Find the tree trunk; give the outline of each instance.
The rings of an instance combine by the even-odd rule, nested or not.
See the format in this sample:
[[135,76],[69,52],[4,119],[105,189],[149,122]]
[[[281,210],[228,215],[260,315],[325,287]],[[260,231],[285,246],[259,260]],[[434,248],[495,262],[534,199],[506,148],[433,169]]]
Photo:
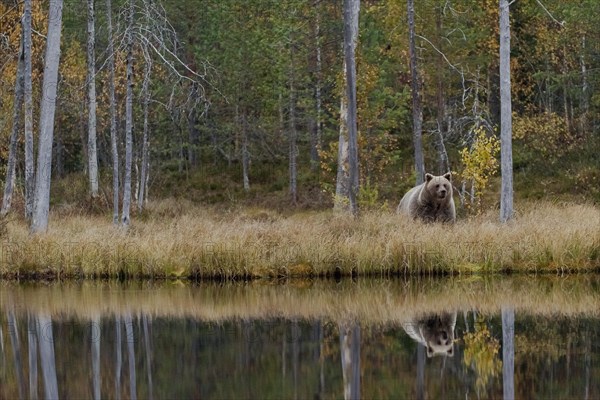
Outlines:
[[91,321],[91,330],[92,334],[91,341],[92,366],[93,386],[93,396],[94,400],[101,400],[101,382],[100,359],[100,348],[101,330],[100,319],[98,315],[94,315]]
[[188,135],[189,139],[188,148],[188,159],[190,167],[194,170],[198,165],[199,146],[200,138],[200,133],[197,127],[198,121],[198,113],[196,108],[198,97],[198,90],[196,84],[193,84],[192,90],[190,95],[191,101],[191,105],[187,115],[188,125]]
[[52,324],[51,317],[44,315],[38,315],[37,322],[37,327],[41,368],[44,382],[45,394],[45,399],[59,399],[56,369]]
[[136,365],[134,344],[135,342],[133,328],[133,323],[131,314],[127,313],[124,317],[124,321],[126,334],[126,340],[128,352],[129,380],[130,394],[130,398],[133,400],[137,399],[136,376]]
[[129,227],[130,221],[131,187],[132,163],[132,155],[133,145],[132,141],[133,127],[133,31],[134,1],[130,0],[129,5],[127,28],[127,47],[126,78],[127,79],[126,88],[125,145],[125,171],[123,195],[122,224]]
[[15,92],[13,108],[13,124],[10,138],[8,162],[2,204],[0,215],[5,216],[10,210],[12,201],[12,197],[16,176],[17,140],[19,130],[21,125],[24,87],[24,62],[23,39],[22,39],[19,53],[15,84]]
[[32,315],[28,315],[28,353],[29,375],[29,399],[33,400],[37,400],[38,396],[38,362],[37,364],[38,356],[38,345],[37,332],[35,320]]
[[242,151],[242,161],[243,183],[243,187],[245,191],[250,191],[249,174],[249,162],[248,137],[246,116],[244,112],[241,117],[242,146],[241,153]]
[[51,178],[52,150],[58,76],[58,70],[60,58],[60,45],[62,18],[62,10],[63,4],[62,0],[51,0],[49,8],[48,28],[43,82],[41,103],[37,174],[35,185],[35,196],[33,218],[31,229],[33,233],[46,232],[48,224],[49,204]]
[[345,0],[344,5],[344,43],[346,86],[348,106],[348,116],[347,120],[348,134],[349,184],[349,192],[350,210],[354,216],[358,214],[358,207],[357,200],[359,185],[357,130],[356,75],[355,52],[358,33],[358,25],[360,5],[360,0]]
[[21,361],[21,348],[18,330],[17,322],[13,310],[8,310],[8,326],[9,334],[12,348],[13,352],[13,359],[15,372],[17,380],[18,391],[20,400],[24,398],[25,388],[23,373],[23,367]]
[[502,362],[503,366],[503,398],[506,400],[514,400],[515,396],[514,389],[514,356],[515,352],[514,343],[514,309],[507,309],[503,307],[501,312],[502,316],[502,330],[503,340],[502,344],[503,354]]
[[[438,47],[439,51],[437,58],[437,115],[438,141],[437,147],[438,153],[438,174],[442,175],[450,170],[446,148],[445,147],[444,138],[446,130],[445,127],[445,107],[444,84],[444,57],[442,52],[443,50],[443,40],[438,40]],[[436,31],[438,39],[443,37],[442,24],[442,6],[437,7],[436,20]]]
[[153,356],[152,351],[152,347],[150,342],[151,332],[150,334],[151,324],[151,319],[149,323],[148,318],[149,320],[148,314],[143,314],[142,318],[143,322],[144,340],[145,345],[146,361],[147,376],[148,384],[148,398],[151,400],[153,399],[153,389],[152,366],[152,360]]
[[[336,191],[334,201],[334,211],[344,211],[347,207],[347,203],[349,187],[349,179],[348,144],[347,115],[348,117],[346,93],[345,91],[341,94],[340,107],[340,126],[339,131],[338,154],[337,168]],[[344,81],[346,80],[345,73],[344,75]],[[345,70],[345,63],[344,61],[344,72]]]
[[119,164],[117,140],[116,108],[115,91],[115,66],[114,55],[112,19],[112,13],[111,0],[106,0],[106,10],[108,37],[108,54],[109,88],[110,118],[110,135],[113,171],[113,224],[117,225],[119,221]]
[[589,85],[587,68],[585,60],[586,38],[584,35],[582,38],[582,47],[580,59],[582,79],[581,101],[582,103],[582,114],[581,118],[582,132],[586,133],[588,126],[589,97]]
[[344,387],[344,399],[347,400],[361,399],[360,384],[360,348],[361,336],[360,327],[357,322],[352,324],[341,324],[339,328],[340,330],[340,345],[341,359]]
[[509,8],[508,0],[500,0],[500,87],[501,109],[501,176],[500,222],[506,222],[513,217],[513,181],[512,140],[511,90],[510,63],[510,31]]
[[293,205],[297,205],[297,135],[295,118],[296,108],[294,73],[294,44],[290,37],[290,62],[289,85],[290,90],[289,97],[289,125],[290,123],[289,140],[289,190],[290,198]]
[[96,99],[95,70],[95,29],[94,0],[87,0],[88,9],[87,32],[87,65],[88,101],[88,167],[90,187],[90,193],[92,197],[98,197],[98,166],[97,151],[96,128],[96,112],[97,104]]
[[425,372],[426,346],[418,344],[417,347],[417,372],[416,387],[417,385],[416,394],[416,400],[425,400]]
[[117,314],[115,317],[115,375],[115,399],[120,400],[121,398],[121,387],[122,365],[122,334],[121,319]]
[[[320,27],[320,10],[317,10],[315,17],[315,45],[316,61],[315,84],[315,97],[316,115],[313,128],[311,131],[311,169],[318,170],[320,158],[318,152],[321,147],[322,103],[321,89],[322,71],[322,57],[321,50]],[[315,2],[315,7],[319,7],[320,1]]]
[[418,72],[415,39],[414,6],[414,0],[407,0],[409,32],[409,47],[410,59],[411,79],[412,99],[413,133],[415,162],[416,184],[423,184],[425,172],[422,139],[422,122],[423,118],[420,91],[420,80]]
[[25,152],[25,216],[28,221],[32,221],[34,202],[35,180],[34,162],[33,113],[32,82],[32,27],[31,23],[32,17],[32,0],[24,0],[23,36],[24,38],[24,110],[25,116],[24,120]]
[[141,171],[139,185],[139,192],[137,202],[138,209],[140,212],[143,208],[144,202],[147,195],[145,191],[146,187],[146,180],[148,171],[149,133],[149,123],[148,119],[150,98],[149,87],[151,76],[152,61],[148,54],[145,61],[144,78],[142,86],[143,110],[144,119],[143,126],[142,152],[141,157]]

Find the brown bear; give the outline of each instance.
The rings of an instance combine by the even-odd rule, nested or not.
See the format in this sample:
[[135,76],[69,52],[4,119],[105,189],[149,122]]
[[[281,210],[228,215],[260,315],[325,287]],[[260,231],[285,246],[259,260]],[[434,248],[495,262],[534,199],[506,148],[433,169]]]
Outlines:
[[424,316],[415,320],[402,323],[402,326],[407,334],[413,339],[426,347],[428,357],[439,355],[453,357],[453,347],[455,336],[455,329],[457,316],[456,312],[449,313],[444,312],[439,314],[432,314]]
[[426,180],[424,183],[413,188],[405,194],[398,205],[397,212],[406,214],[415,219],[419,218],[426,222],[432,222],[436,221],[443,222],[450,222],[454,223],[456,219],[456,215],[451,178],[451,173],[449,172],[442,176],[434,176],[428,173],[425,176]]

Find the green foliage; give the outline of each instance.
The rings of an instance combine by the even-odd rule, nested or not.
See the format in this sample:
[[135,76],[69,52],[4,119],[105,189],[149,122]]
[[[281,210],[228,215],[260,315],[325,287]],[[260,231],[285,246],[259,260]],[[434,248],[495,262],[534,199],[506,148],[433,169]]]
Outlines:
[[533,152],[548,162],[553,162],[568,152],[576,143],[575,137],[568,129],[565,119],[559,116],[555,113],[544,113],[531,116],[523,116],[513,115],[513,136],[515,140],[520,141],[526,149]]
[[470,182],[474,189],[475,195],[475,199],[471,199],[471,202],[467,204],[472,209],[481,210],[481,199],[489,183],[491,177],[497,172],[498,166],[498,156],[500,149],[500,141],[494,136],[488,136],[485,129],[480,126],[474,130],[475,138],[470,148],[465,148],[460,151],[461,160],[464,166],[461,176],[465,180]]
[[498,340],[492,336],[483,316],[478,315],[475,324],[474,332],[466,333],[463,338],[465,346],[464,355],[464,362],[476,372],[476,388],[478,393],[485,393],[486,388],[490,385],[492,379],[500,374],[502,366],[502,362],[499,358],[499,354],[500,345]]
[[[241,184],[242,143],[247,136],[251,183],[260,192],[285,192],[288,185],[287,160],[292,104],[294,100],[298,150],[299,192],[330,205],[316,185],[331,194],[335,187],[343,58],[342,3],[307,0],[165,0],[154,2],[163,6],[178,36],[177,57],[203,76],[198,93],[206,98],[195,103],[189,81],[179,79],[154,53],[156,74],[151,86],[151,181],[167,185],[165,175],[180,183],[199,170],[210,171],[227,184],[198,182],[193,198],[205,198],[196,192],[207,191],[212,199],[228,198]],[[600,111],[600,31],[596,0],[573,2],[548,0],[543,3],[553,18],[535,2],[518,1],[511,4],[514,153],[517,195],[540,197],[573,193],[598,200],[596,157],[580,158],[579,154],[599,154],[600,145],[597,141]],[[492,188],[493,144],[476,142],[465,150],[465,143],[471,143],[473,123],[485,125],[489,131],[498,124],[498,9],[496,0],[463,0],[450,3],[442,0],[416,1],[418,57],[422,88],[426,169],[438,164],[437,135],[441,131],[452,169],[459,170],[467,181],[473,181],[478,199]],[[395,0],[362,2],[357,60],[360,179],[369,202],[397,201],[412,170],[412,128],[406,4]],[[68,175],[85,171],[86,118],[85,89],[86,12],[82,2],[65,8],[59,92],[56,116],[55,171]],[[0,159],[5,165],[8,136],[12,122],[12,101],[22,8],[0,3],[4,58],[0,66],[0,139]],[[105,4],[97,1],[98,141],[101,168],[111,168],[107,94]],[[33,35],[34,115],[38,115],[48,2],[33,2],[33,26],[41,35]],[[139,147],[142,112],[139,95],[143,57],[136,46],[134,84],[134,144]],[[125,79],[123,51],[116,52],[119,129],[123,127]],[[320,117],[320,166],[312,169],[309,154]],[[112,0],[117,43],[122,39],[121,17],[127,1]],[[140,18],[145,2],[134,0]],[[198,114],[197,121],[188,121],[191,110]],[[317,88],[320,94],[321,112],[317,113]],[[180,67],[179,73],[190,78],[190,72]],[[192,130],[199,132],[194,140]]]

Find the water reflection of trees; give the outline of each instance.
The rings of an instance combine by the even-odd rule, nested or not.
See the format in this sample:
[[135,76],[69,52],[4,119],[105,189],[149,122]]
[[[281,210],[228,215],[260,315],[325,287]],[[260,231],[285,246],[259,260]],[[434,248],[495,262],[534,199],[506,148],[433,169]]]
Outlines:
[[59,313],[48,314],[36,309],[30,310],[3,304],[0,310],[0,398],[32,398],[56,395],[65,398],[124,398],[239,397],[316,398],[401,397],[416,398],[497,397],[514,398],[547,397],[554,394],[570,398],[598,398],[600,394],[599,350],[594,340],[600,332],[600,322],[597,317],[580,314],[552,317],[515,311],[510,305],[496,313],[459,311],[453,357],[427,357],[424,347],[407,335],[399,321],[374,321],[292,318],[276,316],[258,319],[235,317],[215,320],[192,317],[167,318],[147,313],[122,310],[116,314],[91,314],[89,318]]

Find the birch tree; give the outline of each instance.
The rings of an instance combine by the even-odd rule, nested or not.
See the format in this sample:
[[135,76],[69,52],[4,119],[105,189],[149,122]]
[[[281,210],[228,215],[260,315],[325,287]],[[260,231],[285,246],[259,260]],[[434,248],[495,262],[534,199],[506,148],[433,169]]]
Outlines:
[[358,213],[357,197],[358,193],[358,155],[356,93],[356,67],[354,53],[356,49],[356,41],[358,37],[358,16],[360,9],[360,0],[344,0],[344,89],[340,102],[340,132],[338,148],[338,159],[334,209],[339,210],[344,209],[348,200],[350,211],[354,214]]
[[35,318],[33,315],[28,315],[28,354],[29,376],[29,398],[33,400],[37,400],[38,396],[38,350],[37,352],[38,346],[37,332]]
[[87,20],[87,74],[88,96],[88,168],[90,187],[90,193],[93,198],[98,196],[98,168],[97,151],[96,128],[96,107],[97,109],[95,78],[95,27],[94,0],[87,0],[88,19]]
[[24,0],[23,34],[24,46],[24,125],[25,147],[25,215],[27,220],[31,221],[33,214],[34,195],[35,185],[34,157],[33,118],[32,71],[32,0]]
[[129,7],[127,15],[127,20],[126,43],[127,48],[126,69],[126,84],[125,117],[125,173],[124,180],[122,212],[121,220],[123,225],[128,227],[130,223],[131,187],[132,157],[132,149],[133,145],[132,141],[133,129],[133,51],[134,41],[133,32],[134,10],[134,0],[129,0]]
[[513,218],[513,172],[512,149],[512,117],[511,94],[510,51],[510,33],[509,4],[509,0],[500,0],[499,20],[500,32],[500,89],[501,111],[501,132],[500,136],[501,146],[501,187],[500,210],[500,221],[504,223]]
[[97,314],[92,317],[90,325],[91,331],[92,332],[91,341],[92,367],[93,395],[94,400],[101,400],[101,381],[100,352],[101,328],[100,322],[100,318],[98,314]]
[[40,114],[40,127],[38,153],[37,173],[35,185],[35,193],[33,217],[31,228],[32,233],[41,233],[47,230],[48,222],[52,156],[52,148],[54,128],[54,121],[58,80],[58,70],[60,58],[60,46],[63,0],[51,0],[49,11],[45,61]]
[[422,108],[420,93],[420,83],[418,71],[416,50],[415,41],[414,4],[414,0],[407,0],[409,35],[409,48],[410,60],[411,80],[413,128],[414,153],[415,161],[416,185],[423,184],[425,172],[423,151],[422,138],[422,123],[423,119]]
[[13,355],[14,368],[16,373],[19,398],[24,398],[25,388],[25,384],[23,374],[23,370],[21,360],[21,346],[19,337],[17,321],[15,317],[14,310],[8,310],[8,316],[7,320],[9,328],[9,333]]
[[108,88],[109,92],[110,116],[110,140],[112,160],[113,178],[113,224],[117,225],[119,221],[119,162],[117,142],[116,108],[115,91],[115,71],[114,50],[113,39],[114,41],[112,22],[112,13],[111,0],[106,0],[106,11],[108,38],[108,58],[107,60],[109,76]]
[[39,346],[40,362],[44,382],[45,396],[46,399],[59,399],[57,379],[55,357],[52,322],[50,316],[40,314],[37,318],[37,329]]
[[348,154],[349,170],[349,178],[348,197],[352,214],[357,216],[358,210],[357,198],[359,185],[357,129],[357,112],[356,89],[356,75],[355,52],[358,33],[358,22],[360,6],[360,0],[345,0],[344,5],[344,51],[347,105]]
[[351,400],[360,399],[360,373],[361,369],[360,364],[360,344],[361,340],[360,327],[358,323],[341,323],[339,328],[340,334],[340,347],[341,359],[344,387],[344,400]]
[[23,101],[24,79],[24,61],[23,40],[22,38],[18,59],[18,63],[15,82],[15,93],[13,107],[13,123],[10,137],[9,154],[2,204],[0,215],[4,216],[10,211],[12,200],[12,196],[16,177],[17,137],[21,125]]
[[502,307],[501,313],[502,315],[502,330],[503,340],[502,344],[503,352],[503,357],[502,361],[503,367],[503,398],[506,400],[514,400],[515,396],[514,391],[514,354],[515,350],[514,345],[514,309]]
[[[340,121],[338,145],[337,166],[336,189],[334,201],[334,211],[341,211],[347,208],[347,201],[349,193],[349,171],[348,148],[348,124],[347,120],[348,116],[347,99],[346,91],[344,90],[341,95],[340,104]],[[344,89],[346,86],[346,76],[344,72]],[[346,70],[346,64],[344,60],[343,72]]]
[[152,66],[152,60],[145,47],[143,50],[145,64],[144,65],[144,76],[142,86],[143,116],[143,128],[141,164],[141,169],[139,185],[138,200],[138,210],[142,211],[145,200],[148,171],[149,164],[148,160],[149,146],[149,112],[150,96],[149,87],[151,78]]

